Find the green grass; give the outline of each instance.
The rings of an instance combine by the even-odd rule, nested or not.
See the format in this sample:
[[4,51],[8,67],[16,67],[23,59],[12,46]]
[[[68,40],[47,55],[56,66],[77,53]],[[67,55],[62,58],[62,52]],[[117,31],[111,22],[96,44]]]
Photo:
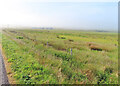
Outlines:
[[[116,84],[118,83],[117,79],[118,79],[117,73],[118,75],[118,40],[117,33],[91,32],[82,31],[62,30],[3,30],[2,41],[2,46],[8,60],[11,64],[11,68],[14,73],[14,77],[18,83],[23,84],[49,84],[47,83],[54,84]],[[94,48],[102,49],[102,51],[92,50],[90,48],[89,44],[92,44]],[[70,54],[70,50],[72,47],[72,55]]]

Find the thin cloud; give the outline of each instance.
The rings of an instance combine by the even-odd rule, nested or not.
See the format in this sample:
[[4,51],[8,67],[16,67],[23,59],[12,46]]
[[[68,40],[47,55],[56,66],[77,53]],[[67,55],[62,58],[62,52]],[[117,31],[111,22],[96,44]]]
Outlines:
[[[89,4],[90,3],[86,3],[88,0],[84,0],[85,4],[76,3],[65,3],[61,1],[65,1],[67,2],[68,0],[67,0],[58,0],[63,3],[60,3],[56,0],[58,2],[50,3],[41,3],[43,0],[6,0],[1,0],[0,3],[0,12],[1,10],[0,19],[0,26],[8,25],[13,26],[18,26],[16,25],[23,26],[29,26],[40,27],[38,26],[52,27],[71,28],[78,28],[76,29],[83,28],[108,29],[116,29],[117,27],[117,2],[114,1],[116,0],[104,0],[106,1],[113,2],[111,3],[105,3],[100,0],[96,0],[94,2],[99,1],[96,3],[93,2]],[[78,0],[70,0],[69,1],[78,2]],[[48,2],[48,0],[46,0],[44,0],[45,1],[43,2]],[[97,3],[100,2],[101,2],[103,3],[101,4]],[[83,0],[79,0],[81,3]],[[90,0],[88,1],[91,2],[89,1],[94,1],[94,0]],[[55,1],[53,0],[49,0],[49,1]]]

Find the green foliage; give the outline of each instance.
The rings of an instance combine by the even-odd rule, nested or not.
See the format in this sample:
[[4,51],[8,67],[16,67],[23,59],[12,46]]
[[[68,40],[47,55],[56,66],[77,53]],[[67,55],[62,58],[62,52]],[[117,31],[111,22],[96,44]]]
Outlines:
[[[112,33],[90,32],[75,31],[55,30],[15,30],[16,34],[11,32],[11,30],[6,30],[5,32],[10,35],[8,36],[4,34],[3,33],[2,42],[2,46],[9,63],[11,63],[11,68],[14,73],[14,77],[18,82],[20,84],[73,84],[114,84],[118,83],[117,78],[118,80],[117,72],[118,74],[118,67],[117,69],[118,61],[117,59],[118,55],[118,47],[114,46],[117,45],[117,34]],[[103,51],[90,50],[90,45],[89,47],[88,43],[92,43],[96,46],[101,49],[103,49]],[[72,56],[70,50],[72,47]],[[23,40],[18,40],[18,39],[22,39]]]
[[72,56],[66,53],[60,52],[54,52],[54,55],[57,57],[59,57],[63,59],[63,60],[67,60],[68,61],[72,59]]
[[[56,81],[55,76],[54,79],[51,75],[52,71],[50,71],[38,63],[37,61],[31,59],[34,59],[34,55],[33,57],[28,53],[27,52],[24,48],[20,48],[16,43],[10,40],[5,37],[3,37],[3,50],[4,48],[6,55],[7,53],[8,61],[9,62],[13,63],[11,65],[12,70],[16,73],[15,74],[14,77],[21,82],[18,82],[24,84],[39,83],[38,80],[40,80],[40,78],[43,77],[42,79],[43,81],[41,82],[45,83],[48,80],[50,80],[49,84],[50,83],[55,83]],[[33,78],[38,75],[38,76],[42,76],[34,79],[36,80],[31,79]],[[29,60],[26,59],[30,58],[30,60],[32,60],[30,63]],[[12,50],[9,49],[12,48]],[[8,46],[5,46],[6,45]]]
[[19,39],[23,39],[23,37],[21,36],[19,36],[15,38]]

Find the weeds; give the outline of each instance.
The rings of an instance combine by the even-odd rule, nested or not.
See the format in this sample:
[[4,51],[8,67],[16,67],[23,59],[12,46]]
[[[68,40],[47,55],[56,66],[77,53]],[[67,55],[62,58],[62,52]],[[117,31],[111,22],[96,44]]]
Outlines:
[[[117,79],[119,78],[116,75],[118,71],[117,68],[118,61],[117,60],[118,54],[117,56],[118,51],[117,47],[114,45],[117,44],[117,34],[111,34],[113,33],[108,34],[95,32],[87,33],[89,32],[71,31],[59,31],[53,30],[49,31],[45,30],[14,30],[16,31],[10,30],[4,30],[5,34],[6,33],[10,35],[3,34],[2,42],[2,46],[9,63],[11,63],[11,68],[14,73],[14,77],[19,84],[114,84],[118,83]],[[70,50],[72,47],[72,55],[70,54]],[[21,40],[18,39],[23,39]],[[22,47],[21,45],[22,42]],[[92,49],[93,51],[90,50]]]

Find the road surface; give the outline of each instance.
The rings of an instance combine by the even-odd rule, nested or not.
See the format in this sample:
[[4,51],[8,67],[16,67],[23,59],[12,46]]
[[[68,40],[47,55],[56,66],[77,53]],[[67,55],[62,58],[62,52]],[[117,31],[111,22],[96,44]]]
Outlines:
[[9,83],[6,71],[4,61],[1,53],[1,49],[0,52],[0,86],[3,84],[9,84]]

